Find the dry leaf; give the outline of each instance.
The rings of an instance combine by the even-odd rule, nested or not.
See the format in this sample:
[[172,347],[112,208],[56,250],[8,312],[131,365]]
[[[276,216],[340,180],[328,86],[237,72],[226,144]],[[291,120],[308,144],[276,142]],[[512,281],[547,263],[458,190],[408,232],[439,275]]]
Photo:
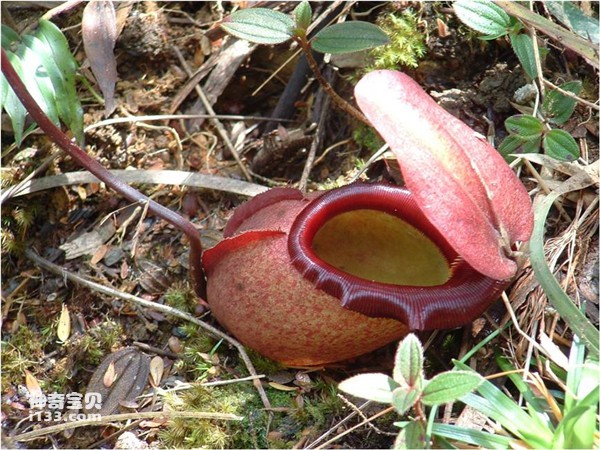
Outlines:
[[154,387],[159,387],[164,371],[164,363],[163,359],[159,356],[155,356],[150,363],[150,384]]
[[79,196],[81,200],[85,201],[87,197],[87,191],[85,186],[79,185],[76,189]]
[[109,249],[109,245],[101,245],[98,249],[93,255],[91,259],[91,265],[95,265],[103,259],[107,253]]
[[43,394],[42,390],[37,380],[29,371],[25,370],[26,386],[30,394],[30,396],[35,397],[41,397]]
[[121,279],[126,279],[128,275],[129,271],[129,266],[127,262],[127,261],[124,260],[121,265],[120,271],[120,275]]
[[98,248],[110,239],[115,234],[115,227],[113,222],[109,220],[100,226],[93,230],[82,234],[69,242],[62,244],[59,248],[65,252],[65,258],[68,260],[77,258],[84,255],[94,255]]
[[285,392],[295,391],[299,389],[298,387],[293,387],[284,385],[279,383],[274,382],[270,382],[267,384],[273,388],[282,391],[287,391]]
[[141,422],[140,422],[139,426],[144,429],[147,428],[157,428],[166,424],[169,420],[169,419],[165,417],[166,418],[157,417],[157,418],[150,420],[145,420]]
[[438,34],[440,38],[444,38],[449,36],[451,34],[450,33],[447,26],[441,19],[437,18],[436,17],[436,22],[438,30]]
[[16,321],[19,325],[25,325],[27,324],[27,320],[25,314],[21,311],[17,312]]
[[82,35],[85,52],[90,64],[91,69],[104,96],[105,104],[105,116],[109,116],[116,107],[114,95],[117,78],[116,61],[114,52],[117,36],[116,14],[112,1],[95,0],[88,3],[84,9],[82,21]]
[[174,353],[181,353],[183,350],[183,346],[180,340],[175,336],[171,336],[168,340],[168,345],[170,350]]
[[539,336],[541,345],[550,359],[557,365],[565,370],[568,370],[569,362],[567,356],[561,351],[560,347],[553,342],[547,334],[541,331]]
[[[100,396],[102,402],[100,410],[89,408],[85,405],[84,413],[98,413],[102,415],[110,415],[119,410],[119,405],[123,402],[135,401],[136,397],[143,391],[147,383],[149,374],[149,357],[135,348],[128,347],[107,356],[93,374],[86,391],[87,395],[94,393]],[[106,374],[111,369],[116,375],[110,386],[106,386],[105,381]]]
[[57,335],[59,342],[63,343],[67,341],[70,335],[71,329],[71,324],[69,311],[67,306],[63,303],[61,313],[57,329]]
[[110,388],[114,382],[116,377],[115,376],[115,365],[114,361],[111,361],[107,368],[103,378],[103,383],[105,387]]

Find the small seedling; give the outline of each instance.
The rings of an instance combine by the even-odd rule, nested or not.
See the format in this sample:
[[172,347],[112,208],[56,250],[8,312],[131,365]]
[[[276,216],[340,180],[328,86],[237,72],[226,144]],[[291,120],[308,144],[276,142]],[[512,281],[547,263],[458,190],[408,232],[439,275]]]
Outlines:
[[220,25],[223,29],[234,36],[259,44],[279,44],[292,39],[298,44],[306,56],[308,64],[323,88],[339,107],[355,118],[368,124],[368,120],[357,110],[337,94],[325,79],[312,55],[312,50],[323,53],[338,54],[355,52],[380,46],[389,43],[389,38],[379,27],[368,22],[354,21],[340,23],[325,27],[312,38],[308,39],[308,31],[312,18],[312,10],[308,1],[302,1],[293,11],[292,17],[280,12],[264,8],[257,8],[245,9],[234,12]]
[[[556,376],[566,388],[565,395],[548,389],[540,377],[531,373],[525,381],[519,372],[504,356],[498,356],[496,360],[523,397],[526,405],[525,409],[491,382],[486,380],[460,361],[454,361],[455,370],[443,372],[428,380],[423,375],[423,350],[417,338],[411,334],[403,340],[397,351],[392,377],[382,374],[361,374],[343,381],[339,385],[339,389],[352,395],[378,402],[391,404],[400,415],[406,415],[412,408],[416,414],[408,420],[395,423],[402,429],[397,438],[394,448],[430,448],[429,435],[434,436],[443,448],[452,448],[451,440],[487,448],[508,448],[519,446],[530,448],[593,448],[598,431],[597,414],[600,389],[598,379],[599,364],[595,357],[585,356],[585,347],[578,339],[574,339],[566,370],[555,370]],[[425,407],[431,407],[457,401],[464,403],[500,425],[507,433],[492,434],[484,431],[447,424],[427,422],[425,418]]]
[[[510,162],[515,159],[514,154],[538,153],[542,148],[547,155],[561,161],[573,161],[580,157],[579,146],[573,137],[565,131],[552,127],[564,124],[571,116],[575,108],[576,100],[556,90],[551,90],[546,94],[539,112],[536,107],[532,113],[512,116],[505,121],[505,127],[509,134],[499,146],[498,151]],[[523,32],[524,28],[523,24],[515,18],[510,16],[501,8],[490,1],[482,0],[459,0],[452,5],[460,20],[470,27],[484,34],[479,39],[492,40],[507,36],[518,59],[528,79],[536,80],[539,76],[534,43],[531,37]],[[572,81],[559,86],[562,90],[578,95],[582,89],[580,81]],[[540,56],[545,53],[547,49],[539,49]]]
[[423,368],[423,349],[419,340],[414,334],[409,334],[401,343],[396,354],[392,378],[382,373],[361,374],[345,380],[339,384],[339,389],[352,395],[374,401],[393,405],[398,414],[405,415],[412,407],[416,413],[413,420],[399,424],[403,428],[396,441],[395,448],[423,448],[426,441],[426,427],[425,406],[431,406],[454,402],[474,390],[482,384],[485,379],[475,372],[463,370],[443,372],[429,380],[425,379]]

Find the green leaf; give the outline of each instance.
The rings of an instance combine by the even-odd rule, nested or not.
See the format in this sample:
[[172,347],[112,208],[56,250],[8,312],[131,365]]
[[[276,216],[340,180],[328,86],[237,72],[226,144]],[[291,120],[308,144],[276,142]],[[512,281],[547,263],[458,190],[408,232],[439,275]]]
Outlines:
[[293,14],[295,19],[296,26],[303,30],[307,30],[311,22],[312,18],[312,10],[310,5],[308,1],[305,0],[300,2],[294,10]]
[[388,36],[377,26],[368,22],[356,21],[351,21],[332,25],[323,29],[315,36],[311,42],[313,50],[323,53],[337,54],[354,52],[368,49],[388,44],[389,40]]
[[354,396],[383,403],[392,404],[392,391],[400,386],[390,377],[386,375],[378,373],[372,373],[370,374],[360,374],[345,380],[340,383],[338,388],[343,391]]
[[510,134],[517,135],[520,139],[527,140],[534,140],[539,138],[545,130],[542,121],[530,115],[515,115],[506,119],[505,124],[506,129]]
[[223,29],[236,37],[258,44],[278,44],[286,41],[293,36],[295,24],[293,20],[287,15],[280,12],[265,8],[252,8],[237,11],[231,14],[229,21],[221,24]]
[[598,429],[597,425],[596,416],[598,409],[598,403],[600,399],[598,389],[594,389],[586,396],[577,402],[576,406],[570,410],[559,424],[556,431],[553,448],[594,448],[594,436]]
[[[576,404],[578,396],[578,388],[582,386],[581,379],[583,375],[583,366],[585,354],[585,347],[577,335],[575,335],[572,341],[569,357],[568,367],[569,369],[567,373],[566,384],[567,387],[565,395],[563,414],[568,414],[571,408]],[[594,388],[598,385],[597,378]]]
[[441,436],[449,439],[467,443],[468,444],[478,446],[482,448],[499,449],[513,448],[517,446],[515,440],[515,439],[470,428],[464,428],[453,425],[438,423],[433,423],[433,434],[437,436]]
[[543,143],[543,147],[546,154],[560,161],[573,161],[580,157],[580,150],[578,145],[574,138],[570,134],[563,130],[554,129],[550,131],[544,136]]
[[427,405],[438,405],[453,402],[465,395],[471,392],[481,385],[484,380],[480,375],[474,372],[453,370],[455,371],[444,372],[437,375],[427,382],[423,390],[422,397],[423,403]]
[[412,388],[408,386],[402,386],[393,390],[392,395],[392,404],[400,415],[404,414],[415,404],[420,394],[420,390]]
[[20,41],[20,36],[16,32],[6,25],[2,24],[1,27],[1,45],[3,49],[7,50],[11,50],[11,46],[16,42]]
[[23,44],[18,47],[15,54],[21,61],[21,67],[26,68],[19,76],[36,102],[54,124],[60,126],[56,104],[54,98],[54,91],[49,78],[44,68],[38,53],[26,45],[24,45],[32,36],[23,36]]
[[75,73],[78,68],[77,62],[71,53],[66,39],[61,30],[51,22],[46,20],[39,20],[37,37],[47,42],[53,53],[57,66],[63,70],[65,78],[70,84],[74,85],[74,79]]
[[515,156],[510,156],[516,154],[539,153],[541,142],[541,136],[533,140],[525,140],[516,135],[507,135],[498,148],[499,153],[503,156],[505,160],[509,163],[513,162],[516,158]]
[[597,355],[600,351],[597,329],[574,304],[572,300],[568,297],[550,270],[546,262],[544,248],[544,229],[548,213],[553,203],[562,193],[556,191],[551,193],[534,207],[534,228],[530,243],[530,259],[536,278],[546,294],[551,304],[573,332],[578,335],[591,354]]
[[[25,127],[26,110],[12,89],[7,84],[6,97],[3,106],[9,117],[10,117],[15,139],[16,146],[20,146],[22,140],[24,127]],[[7,55],[13,67],[19,76],[21,77],[23,72],[19,58],[11,52],[7,51]],[[5,76],[1,77],[6,81]]]
[[[544,117],[551,123],[558,124],[563,124],[571,117],[576,105],[576,100],[565,95],[556,90],[552,90],[546,94],[542,107],[544,113]],[[571,92],[577,95],[581,92],[582,84],[580,81],[572,81],[559,86],[564,90]]]
[[496,358],[499,367],[502,371],[507,372],[510,379],[522,395],[527,404],[527,410],[532,420],[536,421],[538,426],[543,427],[551,427],[551,421],[545,411],[548,407],[547,403],[541,398],[536,397],[529,385],[524,382],[520,373],[515,373],[515,368],[507,358],[501,355]]
[[597,18],[588,16],[571,1],[548,1],[544,4],[549,10],[551,14],[555,16],[558,20],[580,36],[590,41],[596,45],[600,43],[600,25]]
[[[600,380],[600,367],[596,355],[590,355],[585,362],[578,367],[573,367],[571,357],[569,363],[569,378],[572,372],[580,372],[580,377],[577,378],[578,384],[573,383],[574,387],[573,391],[577,396],[577,398],[568,395],[572,401],[568,409],[565,401],[564,415],[565,423],[564,432],[566,444],[569,448],[592,448],[590,441],[593,435],[598,433],[598,422],[595,420],[598,413],[598,396]],[[577,346],[582,350],[577,353],[583,354],[582,346],[574,341],[573,347]],[[591,408],[587,407],[590,403],[596,407]]]
[[427,448],[426,443],[426,432],[425,425],[420,420],[414,420],[407,424],[398,435],[394,443],[393,449],[422,449]]
[[511,44],[526,74],[532,79],[537,78],[537,68],[536,64],[532,38],[527,34],[511,34],[510,37]]
[[393,379],[401,385],[412,387],[420,386],[422,384],[423,376],[422,366],[423,362],[423,350],[420,341],[415,335],[411,333],[400,343],[395,358],[393,373]]
[[57,67],[50,49],[39,39],[30,35],[26,35],[22,37],[23,46],[27,47],[29,55],[36,54],[35,60],[28,59],[32,64],[36,64],[35,77],[37,83],[44,95],[45,101],[56,113],[56,119],[55,124],[58,124],[58,118],[61,116],[58,105],[64,102],[66,93],[63,88],[63,78],[60,71]]
[[[45,43],[49,50],[48,57],[42,60],[49,73],[56,93],[56,102],[60,118],[74,134],[77,141],[81,146],[84,142],[83,123],[83,110],[75,87],[75,75],[78,68],[77,62],[71,53],[66,39],[60,30],[52,23],[46,20],[41,20],[37,31],[36,37]],[[51,68],[53,64],[58,70],[58,74]]]
[[[77,68],[76,62],[71,54],[66,39],[60,30],[53,24],[45,20],[40,20],[38,28],[35,35],[26,35],[21,38],[14,54],[10,56],[17,73],[37,103],[55,125],[60,126],[60,119],[73,131],[79,142],[83,142],[83,113],[75,87],[75,72]],[[3,76],[0,81],[2,91],[0,104],[6,109],[13,122],[16,143],[20,145],[24,126],[25,110],[9,88]],[[3,29],[3,37],[4,41],[15,38],[7,29]]]
[[499,37],[506,34],[511,24],[510,17],[498,6],[488,0],[458,0],[452,4],[455,12],[459,19],[468,26],[484,34]]
[[[507,396],[491,383],[486,380],[479,386],[478,390],[481,396],[471,393],[462,397],[461,401],[482,413],[491,419],[496,421],[509,432],[521,439],[525,440],[530,447],[546,448],[550,448],[550,443],[553,435],[551,430],[546,427],[542,427],[525,412],[520,407],[516,402]],[[458,368],[464,370],[471,370],[468,366],[457,361],[453,361]]]

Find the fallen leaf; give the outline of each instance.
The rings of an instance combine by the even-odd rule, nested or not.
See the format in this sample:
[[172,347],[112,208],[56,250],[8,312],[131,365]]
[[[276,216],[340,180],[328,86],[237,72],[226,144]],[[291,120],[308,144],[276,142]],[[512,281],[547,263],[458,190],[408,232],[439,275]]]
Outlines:
[[93,255],[90,261],[92,265],[95,265],[103,259],[107,253],[109,249],[109,245],[101,245],[98,249]]
[[[97,394],[101,400],[101,406],[100,410],[85,407],[84,413],[98,413],[102,415],[109,415],[118,411],[121,402],[134,401],[143,391],[147,383],[149,375],[149,357],[133,347],[127,347],[106,357],[94,373],[87,387],[86,394]],[[112,364],[115,375],[112,383],[108,388],[104,382],[104,377]]]
[[85,52],[90,64],[91,69],[104,96],[105,104],[105,116],[109,116],[116,107],[114,95],[117,78],[116,61],[114,52],[117,36],[116,14],[112,1],[94,0],[87,4],[83,12],[82,23],[82,35]]
[[69,311],[67,306],[63,303],[61,313],[58,324],[57,331],[57,336],[60,342],[62,343],[66,342],[70,335],[71,328],[71,324]]
[[103,383],[105,387],[110,388],[113,384],[115,380],[115,364],[113,360],[108,366],[104,375],[103,379]]
[[43,394],[42,390],[36,378],[29,371],[25,370],[26,386],[30,394],[30,396],[35,397],[41,397]]
[[126,279],[128,275],[129,271],[129,266],[127,262],[127,261],[124,260],[121,265],[120,271],[120,275],[121,279]]
[[282,391],[290,392],[292,391],[296,391],[300,388],[296,387],[293,387],[284,385],[279,383],[274,382],[270,382],[267,384],[273,388]]
[[99,247],[114,235],[115,231],[115,227],[112,221],[109,220],[96,229],[89,232],[84,233],[71,241],[61,245],[59,248],[65,252],[65,258],[68,260],[77,258],[84,255],[91,255],[95,254]]
[[183,350],[183,346],[180,340],[175,336],[171,336],[168,340],[168,345],[170,350],[174,353],[181,353]]
[[76,189],[79,196],[82,201],[85,201],[87,197],[87,191],[85,186],[79,185]]
[[159,356],[155,356],[150,362],[150,384],[154,387],[159,387],[163,374],[164,370],[164,363],[163,359]]
[[145,420],[139,423],[140,428],[157,428],[166,424],[169,420],[169,419],[165,417],[166,418],[157,417],[157,418],[150,420]]

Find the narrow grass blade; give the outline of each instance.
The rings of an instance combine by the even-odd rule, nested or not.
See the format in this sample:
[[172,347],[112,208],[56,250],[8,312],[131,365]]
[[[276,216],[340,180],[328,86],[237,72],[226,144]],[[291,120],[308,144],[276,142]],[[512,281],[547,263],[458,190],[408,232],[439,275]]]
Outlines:
[[535,206],[534,214],[535,218],[534,229],[530,242],[531,256],[531,263],[536,277],[547,296],[551,304],[557,311],[561,317],[580,338],[591,354],[598,354],[600,350],[598,330],[575,305],[563,290],[550,270],[545,260],[543,239],[546,218],[553,203],[562,193],[554,191]]

